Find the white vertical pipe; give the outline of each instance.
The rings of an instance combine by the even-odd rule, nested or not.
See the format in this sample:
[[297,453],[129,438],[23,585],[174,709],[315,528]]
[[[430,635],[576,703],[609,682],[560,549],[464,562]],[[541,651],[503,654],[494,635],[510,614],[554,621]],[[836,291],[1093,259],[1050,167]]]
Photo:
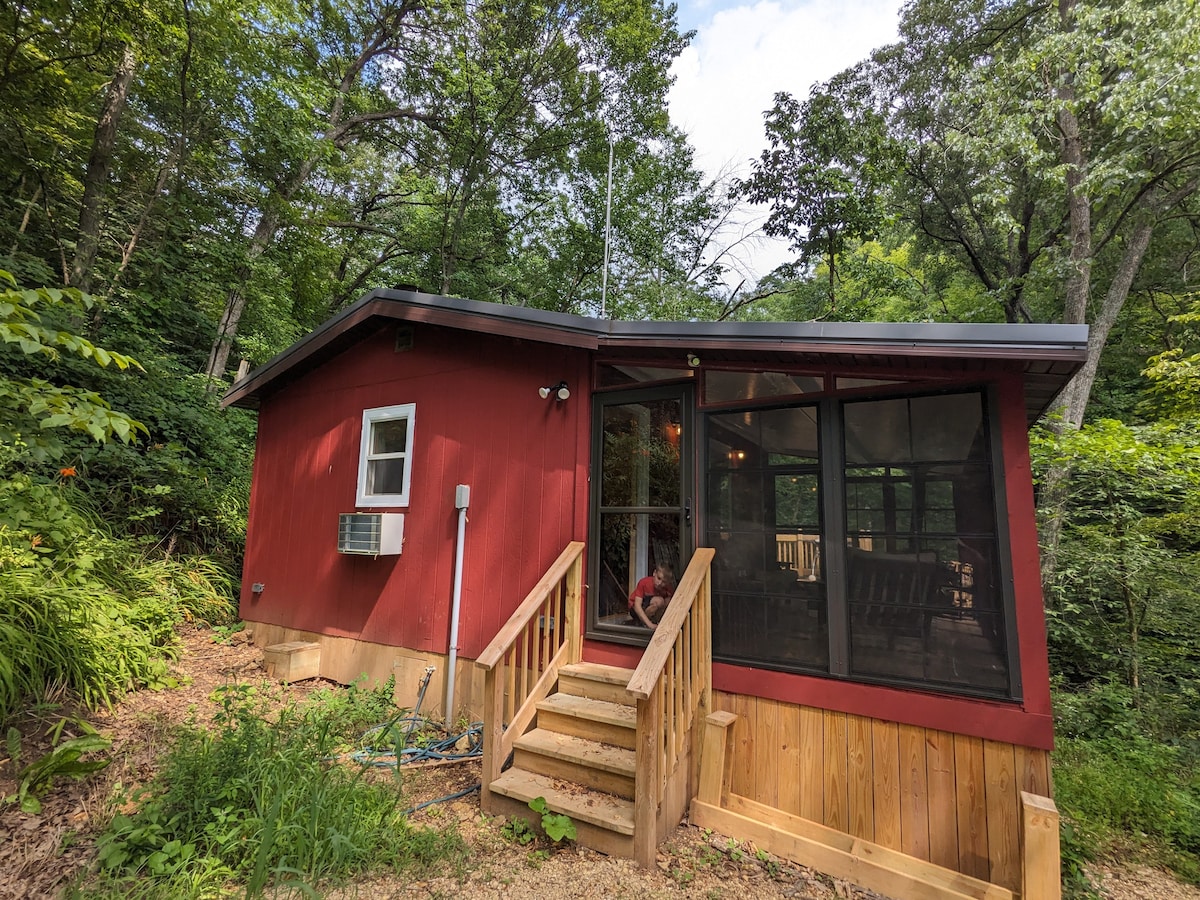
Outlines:
[[456,489],[455,502],[458,512],[457,538],[454,568],[448,666],[446,680],[446,690],[445,713],[447,728],[453,728],[454,695],[456,676],[457,646],[461,599],[463,560],[469,491],[469,485],[457,485]]

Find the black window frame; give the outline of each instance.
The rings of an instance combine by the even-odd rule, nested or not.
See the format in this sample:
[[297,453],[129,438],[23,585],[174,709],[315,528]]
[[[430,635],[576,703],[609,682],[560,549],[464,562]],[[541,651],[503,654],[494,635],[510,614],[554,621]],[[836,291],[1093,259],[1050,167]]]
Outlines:
[[[826,677],[846,682],[913,689],[928,693],[982,698],[1019,703],[1023,697],[1007,501],[998,390],[993,383],[918,388],[897,383],[894,390],[844,392],[805,402],[752,402],[699,409],[696,437],[700,464],[697,534],[709,534],[709,417],[739,410],[754,412],[814,405],[818,406],[822,515],[821,564],[826,585],[826,610],[829,645],[829,667],[827,672],[808,666],[790,666],[774,662],[713,654],[715,661],[782,672]],[[901,677],[855,674],[851,670],[849,608],[847,574],[847,508],[843,410],[846,403],[883,399],[906,399],[967,393],[980,396],[988,455],[987,464],[992,498],[998,587],[1005,640],[1007,688],[1002,692],[965,684],[960,687]]]

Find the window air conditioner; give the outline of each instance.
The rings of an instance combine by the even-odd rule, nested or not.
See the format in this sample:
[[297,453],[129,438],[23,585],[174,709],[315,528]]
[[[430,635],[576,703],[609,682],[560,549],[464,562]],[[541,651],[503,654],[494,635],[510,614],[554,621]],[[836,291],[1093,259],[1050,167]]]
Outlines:
[[399,555],[402,550],[404,513],[351,513],[339,515],[338,544],[337,548],[339,553],[370,556]]

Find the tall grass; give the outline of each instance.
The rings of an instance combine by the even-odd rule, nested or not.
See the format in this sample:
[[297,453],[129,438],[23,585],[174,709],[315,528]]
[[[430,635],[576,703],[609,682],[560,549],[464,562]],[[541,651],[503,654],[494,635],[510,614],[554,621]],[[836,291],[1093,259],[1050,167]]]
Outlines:
[[109,705],[124,691],[143,685],[162,686],[176,647],[175,625],[190,619],[218,625],[233,618],[233,578],[204,559],[172,557],[146,549],[131,538],[119,539],[87,513],[77,492],[60,485],[40,483],[22,475],[0,481],[0,723],[11,716],[26,700],[52,699],[69,692],[91,707]]
[[[185,726],[180,732],[152,792],[133,815],[117,815],[98,845],[103,874],[95,888],[137,875],[156,883],[173,882],[185,876],[202,885],[207,872],[214,878],[232,878],[244,885],[248,896],[256,896],[269,886],[303,890],[375,869],[401,871],[426,869],[437,863],[454,865],[464,857],[464,847],[456,833],[413,828],[402,814],[403,794],[398,777],[380,782],[377,770],[331,762],[328,758],[345,740],[345,726],[358,712],[330,705],[322,696],[304,706],[289,704],[270,715],[252,690],[243,685],[222,689],[223,708],[213,732]],[[361,692],[360,699],[374,702],[368,692]]]

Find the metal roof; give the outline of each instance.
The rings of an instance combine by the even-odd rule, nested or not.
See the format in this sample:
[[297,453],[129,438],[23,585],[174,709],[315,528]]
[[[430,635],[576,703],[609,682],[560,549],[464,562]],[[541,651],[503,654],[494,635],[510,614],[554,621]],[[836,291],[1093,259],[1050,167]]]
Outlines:
[[628,321],[594,319],[570,314],[400,290],[378,288],[231,386],[222,399],[222,406],[256,407],[259,401],[354,344],[377,320],[398,320],[622,354],[679,348],[694,352],[719,351],[722,357],[733,358],[751,352],[763,363],[801,362],[909,367],[922,358],[1013,361],[1024,374],[1030,422],[1045,409],[1086,358],[1088,329],[1085,325],[1017,324]]

